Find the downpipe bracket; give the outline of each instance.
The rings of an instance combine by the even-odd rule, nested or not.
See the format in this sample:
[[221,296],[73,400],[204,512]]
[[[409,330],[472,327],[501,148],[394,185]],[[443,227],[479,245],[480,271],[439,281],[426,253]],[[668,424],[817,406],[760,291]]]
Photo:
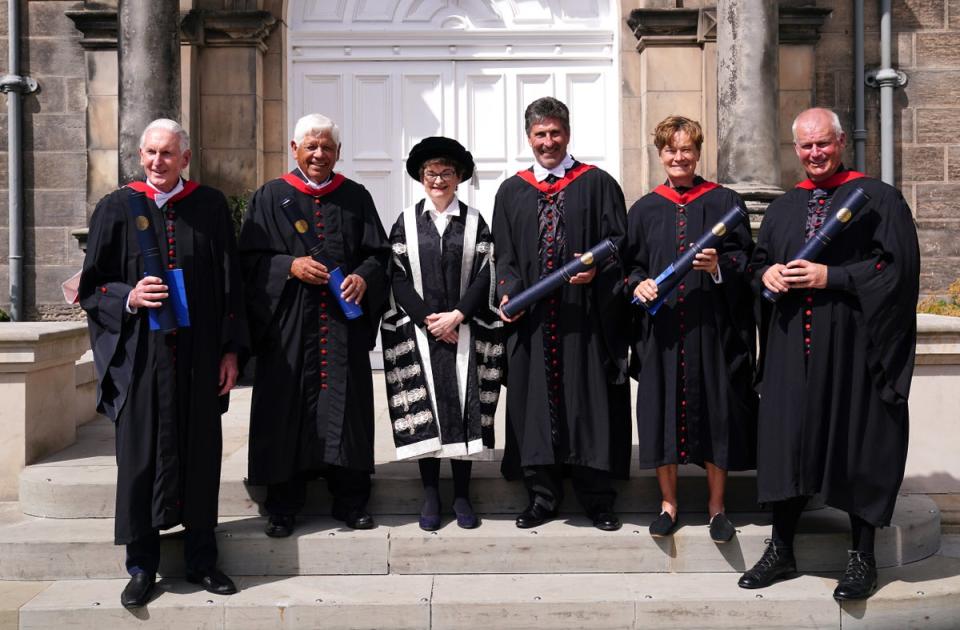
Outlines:
[[865,85],[871,88],[890,87],[905,87],[908,82],[908,76],[903,71],[895,70],[891,68],[879,69],[871,70],[865,73],[864,81]]
[[5,93],[16,92],[22,94],[29,94],[37,91],[39,86],[36,80],[30,77],[8,74],[0,77],[0,92]]

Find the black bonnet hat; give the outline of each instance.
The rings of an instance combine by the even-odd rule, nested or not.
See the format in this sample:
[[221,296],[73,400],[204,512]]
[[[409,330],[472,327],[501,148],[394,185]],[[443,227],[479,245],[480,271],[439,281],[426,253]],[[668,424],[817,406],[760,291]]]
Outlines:
[[472,177],[474,170],[474,161],[472,155],[458,141],[445,137],[427,137],[415,145],[411,150],[406,162],[406,170],[413,179],[420,181],[420,168],[428,160],[439,158],[446,158],[459,164],[462,170],[462,181],[467,181]]

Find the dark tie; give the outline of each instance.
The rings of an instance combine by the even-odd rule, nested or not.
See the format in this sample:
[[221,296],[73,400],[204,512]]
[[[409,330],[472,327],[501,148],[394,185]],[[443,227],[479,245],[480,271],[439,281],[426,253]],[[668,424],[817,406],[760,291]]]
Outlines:
[[545,180],[548,184],[553,184],[559,180],[559,177],[552,173],[548,174]]

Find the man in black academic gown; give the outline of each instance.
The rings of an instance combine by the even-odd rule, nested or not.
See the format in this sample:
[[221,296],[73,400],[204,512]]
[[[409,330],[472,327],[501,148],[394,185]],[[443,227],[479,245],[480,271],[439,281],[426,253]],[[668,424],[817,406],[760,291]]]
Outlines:
[[[289,536],[304,505],[307,480],[324,474],[333,495],[332,516],[355,529],[370,529],[375,523],[366,510],[373,464],[374,429],[373,386],[369,358],[386,298],[386,269],[390,248],[372,199],[366,188],[333,171],[340,154],[339,128],[325,116],[313,113],[298,120],[290,146],[298,165],[293,171],[262,186],[252,197],[239,242],[256,364],[249,441],[249,483],[268,486],[265,508],[269,516],[265,531],[269,537]],[[331,269],[311,258],[280,205],[289,197],[297,205],[304,229],[311,229],[323,245],[323,255],[343,272],[342,298],[363,308],[363,316],[348,320],[329,286]]]
[[[761,299],[764,310],[761,328],[760,403],[758,427],[758,500],[773,504],[773,538],[759,562],[739,579],[742,588],[760,588],[796,570],[792,543],[798,520],[809,496],[819,492],[827,504],[849,513],[853,538],[847,567],[833,595],[838,600],[867,598],[876,590],[875,528],[889,525],[905,467],[908,433],[908,397],[914,362],[919,271],[918,239],[911,211],[898,189],[843,167],[841,160],[846,139],[836,115],[830,110],[815,108],[802,112],[793,123],[795,150],[809,178],[768,206],[751,263],[755,291],[769,290],[781,295],[775,305]],[[802,246],[857,186],[869,194],[870,202],[854,215],[816,261],[792,259]]]
[[[517,475],[520,466],[531,503],[515,521],[519,528],[536,527],[556,515],[562,499],[564,468],[570,475],[580,503],[597,528],[616,531],[622,524],[613,509],[615,494],[609,478],[628,476],[631,439],[629,400],[626,377],[626,302],[623,295],[623,271],[619,260],[613,259],[572,277],[568,283],[513,319],[506,318],[507,351],[507,434],[503,470],[508,479]],[[576,161],[566,152],[570,137],[569,109],[558,100],[548,97],[535,100],[525,110],[525,127],[535,159],[535,165],[505,180],[497,193],[492,216],[500,305],[606,238],[622,249],[626,226],[624,195],[615,180],[601,169]]]
[[[247,336],[233,223],[223,193],[180,177],[190,158],[189,137],[175,121],[159,119],[149,124],[140,139],[140,157],[147,181],[136,181],[105,196],[98,204],[90,221],[88,246],[79,288],[80,303],[87,313],[98,378],[98,410],[116,422],[116,453],[118,469],[114,542],[126,545],[126,568],[132,576],[120,599],[125,608],[144,606],[154,585],[160,554],[159,530],[183,523],[187,579],[216,594],[229,594],[237,591],[230,579],[215,568],[217,549],[215,537],[222,447],[221,414],[237,376],[237,353],[247,347]],[[148,312],[166,302],[171,288],[156,276],[145,276],[137,230],[153,229],[164,269],[182,274],[190,325],[168,333],[150,329]],[[133,219],[128,200],[133,190],[145,194],[149,217]]]

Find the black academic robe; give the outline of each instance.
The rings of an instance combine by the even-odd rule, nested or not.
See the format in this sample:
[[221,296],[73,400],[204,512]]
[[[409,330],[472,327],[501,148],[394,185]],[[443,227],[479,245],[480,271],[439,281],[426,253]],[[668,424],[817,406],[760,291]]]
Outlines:
[[[914,362],[919,266],[918,240],[912,213],[899,191],[877,180],[864,177],[828,188],[827,202],[839,204],[854,187],[860,186],[872,198],[816,261],[828,266],[828,287],[822,290],[790,290],[774,306],[761,299],[764,310],[761,332],[759,433],[758,438],[758,500],[773,501],[821,492],[828,505],[850,512],[877,526],[889,524],[904,471],[908,438],[908,397]],[[751,265],[755,292],[763,291],[762,276],[770,264],[789,262],[804,242],[811,189],[796,187],[771,204],[765,214]]]
[[[755,467],[757,396],[753,388],[756,329],[752,306],[752,293],[745,271],[754,247],[749,227],[745,222],[730,231],[717,248],[722,282],[718,284],[706,273],[692,270],[653,316],[639,305],[633,308],[634,329],[630,371],[637,380],[637,419],[640,468],[652,468],[663,465],[692,463],[703,466],[707,461],[725,470],[747,470]],[[640,281],[656,277],[735,205],[746,206],[737,193],[698,178],[693,188],[681,195],[663,185],[637,201],[629,210],[626,261],[628,267],[630,296]]]
[[[273,484],[293,480],[300,472],[317,471],[329,464],[372,473],[374,434],[373,384],[369,359],[386,296],[386,265],[390,249],[370,193],[359,184],[336,174],[328,186],[318,191],[307,188],[298,170],[267,183],[252,195],[241,234],[239,247],[247,288],[248,315],[257,363],[251,409],[248,479],[252,484]],[[361,305],[364,315],[348,321],[327,286],[305,284],[289,274],[293,258],[306,255],[305,248],[280,207],[280,201],[290,197],[323,244],[325,256],[338,264],[345,276],[355,272],[368,284]]]
[[[628,476],[631,445],[630,412],[626,373],[627,339],[627,313],[623,290],[623,269],[618,257],[599,264],[596,276],[588,286],[565,283],[555,293],[529,308],[516,322],[506,326],[507,398],[507,432],[502,470],[509,479],[519,476],[518,466],[566,463],[607,471],[620,478]],[[566,262],[608,237],[622,250],[626,228],[625,202],[617,181],[600,169],[577,163],[555,184],[534,185],[530,169],[505,180],[496,194],[493,218],[498,297],[517,294]]]
[[[494,446],[494,418],[502,380],[502,324],[495,306],[495,274],[492,269],[493,247],[491,234],[479,211],[460,202],[458,211],[451,215],[441,238],[423,200],[403,211],[392,228],[390,239],[393,255],[390,267],[391,301],[381,327],[389,410],[398,459],[422,456],[441,457],[462,457],[489,454]],[[430,314],[456,310],[464,314],[456,345],[439,341],[425,329],[424,320]]]
[[128,543],[181,523],[188,528],[211,529],[216,525],[222,446],[220,413],[225,400],[218,400],[219,362],[225,352],[243,352],[248,344],[233,224],[224,195],[215,189],[186,182],[185,190],[158,210],[149,191],[147,202],[164,266],[182,268],[191,325],[170,335],[149,330],[147,308],[130,315],[124,310],[129,292],[144,275],[140,249],[128,206],[129,189],[122,188],[102,198],[91,217],[87,249],[79,290],[80,302],[87,314],[98,379],[97,409],[116,422],[116,452],[118,468],[115,528],[116,544]]

